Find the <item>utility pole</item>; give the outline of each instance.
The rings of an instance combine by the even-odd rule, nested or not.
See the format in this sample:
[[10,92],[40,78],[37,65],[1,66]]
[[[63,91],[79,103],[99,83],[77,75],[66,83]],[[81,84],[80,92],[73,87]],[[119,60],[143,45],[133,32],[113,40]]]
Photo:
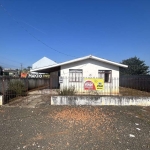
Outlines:
[[22,62],[21,64],[21,72],[22,70]]

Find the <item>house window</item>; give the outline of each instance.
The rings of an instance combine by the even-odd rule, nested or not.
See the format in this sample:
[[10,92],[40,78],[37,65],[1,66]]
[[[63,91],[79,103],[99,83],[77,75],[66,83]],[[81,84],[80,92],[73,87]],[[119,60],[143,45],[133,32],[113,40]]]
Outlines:
[[69,69],[69,81],[72,82],[82,82],[83,74],[83,73],[82,69]]
[[98,76],[99,78],[103,78],[105,83],[110,83],[111,82],[111,78],[112,72],[111,70],[99,70],[98,72]]

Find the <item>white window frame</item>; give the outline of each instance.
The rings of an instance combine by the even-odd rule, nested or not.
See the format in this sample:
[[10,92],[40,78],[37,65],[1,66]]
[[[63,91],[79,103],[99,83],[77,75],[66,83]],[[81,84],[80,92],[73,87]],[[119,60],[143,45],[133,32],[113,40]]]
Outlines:
[[111,83],[112,79],[112,70],[98,70],[98,76],[99,78],[103,78],[105,83]]
[[69,82],[82,82],[83,76],[83,70],[81,69],[69,69]]

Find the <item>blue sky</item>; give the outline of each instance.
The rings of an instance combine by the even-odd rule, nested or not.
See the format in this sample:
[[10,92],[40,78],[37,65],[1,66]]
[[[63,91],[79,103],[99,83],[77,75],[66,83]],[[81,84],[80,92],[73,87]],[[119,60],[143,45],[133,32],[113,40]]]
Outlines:
[[136,56],[145,61],[145,63],[150,67],[150,1],[148,0],[81,0],[21,0],[0,0],[0,53],[0,65],[4,67],[15,68],[20,68],[22,62],[23,66],[24,67],[30,66],[35,62],[45,56],[59,63],[67,60],[92,54],[92,55],[117,62],[120,62],[125,59]]

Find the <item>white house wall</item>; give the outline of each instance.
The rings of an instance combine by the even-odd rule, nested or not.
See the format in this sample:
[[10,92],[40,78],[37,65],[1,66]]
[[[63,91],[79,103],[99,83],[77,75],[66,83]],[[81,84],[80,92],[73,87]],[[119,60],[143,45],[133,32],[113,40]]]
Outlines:
[[[78,62],[61,66],[60,75],[61,76],[65,78],[69,77],[69,69],[82,69],[83,71],[83,77],[93,78],[94,77],[98,77],[98,70],[111,70],[112,72],[112,82],[110,83],[105,83],[104,86],[104,90],[102,91],[96,91],[103,94],[108,93],[118,94],[119,92],[119,68],[120,67],[109,64],[101,62],[92,59],[89,59],[85,60]],[[63,84],[61,82],[60,87],[63,88],[65,86],[75,85],[76,87],[77,83],[78,82],[70,82],[68,81],[70,80],[66,81],[64,79]],[[83,89],[83,81],[82,83],[78,83],[78,90],[82,91]],[[87,92],[89,91],[84,91]]]

